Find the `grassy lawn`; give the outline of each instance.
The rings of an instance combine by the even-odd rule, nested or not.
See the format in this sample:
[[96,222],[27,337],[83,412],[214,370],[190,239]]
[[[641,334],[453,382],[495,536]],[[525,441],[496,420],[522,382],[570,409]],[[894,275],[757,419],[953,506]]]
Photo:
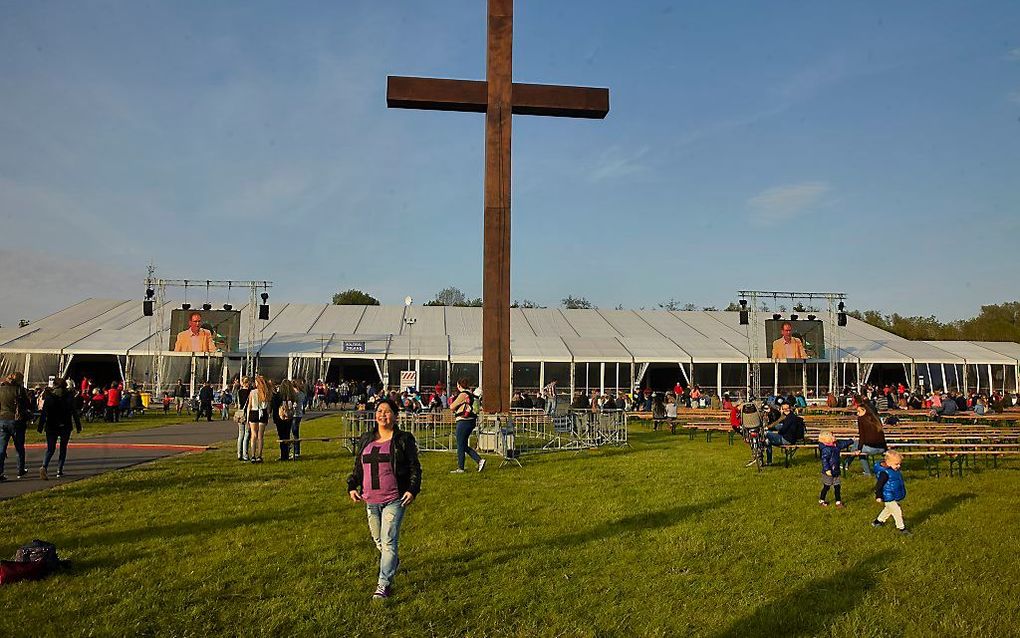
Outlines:
[[[179,415],[173,410],[168,414],[163,414],[161,410],[147,412],[141,415],[136,415],[130,418],[122,418],[119,422],[109,423],[99,420],[90,423],[82,419],[82,434],[73,434],[73,439],[117,432],[127,432],[180,423],[194,422],[194,415],[185,413]],[[36,432],[34,426],[30,426],[26,436],[26,442],[45,442],[45,436]]]
[[[1020,467],[1016,461],[956,478],[927,479],[922,464],[907,464],[908,497],[903,506],[913,538],[868,525],[880,508],[873,500],[870,481],[857,476],[844,481],[845,512],[817,506],[818,466],[808,454],[789,469],[773,468],[760,474],[743,467],[745,448],[638,429],[629,449],[527,456],[520,468],[451,475],[452,454],[424,455],[424,491],[405,516],[396,596],[383,604],[371,602],[378,557],[369,539],[363,508],[347,501],[343,482],[352,458],[336,444],[307,444],[300,463],[239,464],[229,449],[170,459],[0,503],[0,555],[11,556],[19,544],[38,537],[55,542],[75,568],[44,581],[0,588],[0,636],[248,635],[533,636],[775,636],[1016,635],[1020,630],[1020,513],[1017,509]],[[333,416],[302,428],[308,436],[337,429]]]

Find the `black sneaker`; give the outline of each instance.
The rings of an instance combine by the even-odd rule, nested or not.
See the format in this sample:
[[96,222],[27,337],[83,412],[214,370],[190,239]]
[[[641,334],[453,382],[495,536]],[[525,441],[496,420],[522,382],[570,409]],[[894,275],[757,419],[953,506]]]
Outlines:
[[59,479],[63,477],[64,475],[63,471],[59,470],[58,471],[56,474],[56,478]]
[[28,475],[28,471],[26,470],[22,470],[18,472],[17,477],[18,479],[22,479]]
[[390,586],[378,586],[372,596],[372,600],[381,600],[389,598],[392,594]]
[[876,528],[884,526],[885,523],[876,519],[872,521],[871,525]]
[[906,536],[911,536],[913,535],[911,531],[908,529],[904,528],[899,530],[899,534]]
[[5,474],[0,474],[0,482],[5,482],[8,480]]

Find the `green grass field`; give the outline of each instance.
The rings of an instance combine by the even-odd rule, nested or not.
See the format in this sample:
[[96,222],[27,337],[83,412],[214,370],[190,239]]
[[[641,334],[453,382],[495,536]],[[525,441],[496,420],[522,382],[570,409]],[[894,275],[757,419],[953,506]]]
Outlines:
[[[1017,462],[955,478],[927,478],[922,464],[907,464],[908,497],[903,506],[913,538],[868,525],[881,507],[873,501],[871,480],[856,476],[844,481],[847,510],[822,509],[817,505],[818,464],[807,454],[790,468],[744,469],[745,448],[718,440],[710,444],[637,427],[630,449],[526,456],[523,467],[451,476],[452,454],[425,454],[423,492],[405,515],[396,596],[383,603],[370,601],[378,559],[368,535],[363,507],[347,501],[343,482],[352,458],[336,444],[307,444],[300,463],[239,464],[227,448],[146,465],[0,503],[0,555],[11,556],[18,545],[37,537],[55,542],[74,568],[45,581],[0,587],[0,636],[163,636],[256,635],[279,636],[687,636],[1004,636],[1020,634],[1020,513],[1017,508],[1020,468]],[[310,436],[336,430],[335,416],[307,424],[302,433]]]

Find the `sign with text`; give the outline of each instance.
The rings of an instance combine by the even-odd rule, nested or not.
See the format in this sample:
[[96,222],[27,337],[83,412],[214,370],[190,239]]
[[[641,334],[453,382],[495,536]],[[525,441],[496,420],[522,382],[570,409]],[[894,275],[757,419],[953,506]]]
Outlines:
[[342,341],[342,352],[359,353],[366,353],[366,341]]

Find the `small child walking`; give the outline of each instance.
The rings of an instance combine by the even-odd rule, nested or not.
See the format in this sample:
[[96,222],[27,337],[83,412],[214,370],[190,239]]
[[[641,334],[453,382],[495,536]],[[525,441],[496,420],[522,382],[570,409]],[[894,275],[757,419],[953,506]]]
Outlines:
[[834,488],[835,504],[836,508],[844,508],[841,498],[841,471],[840,452],[852,445],[852,440],[837,442],[833,434],[828,431],[823,431],[818,435],[819,447],[819,453],[821,458],[822,468],[821,478],[822,486],[819,498],[819,506],[828,507],[827,496],[830,487]]
[[884,504],[883,509],[872,523],[872,527],[881,527],[891,515],[900,534],[911,535],[910,531],[906,528],[899,502],[905,498],[906,494],[905,482],[901,472],[902,457],[898,452],[890,450],[884,454],[884,460],[875,464],[874,471],[877,480],[875,490],[876,501]]

